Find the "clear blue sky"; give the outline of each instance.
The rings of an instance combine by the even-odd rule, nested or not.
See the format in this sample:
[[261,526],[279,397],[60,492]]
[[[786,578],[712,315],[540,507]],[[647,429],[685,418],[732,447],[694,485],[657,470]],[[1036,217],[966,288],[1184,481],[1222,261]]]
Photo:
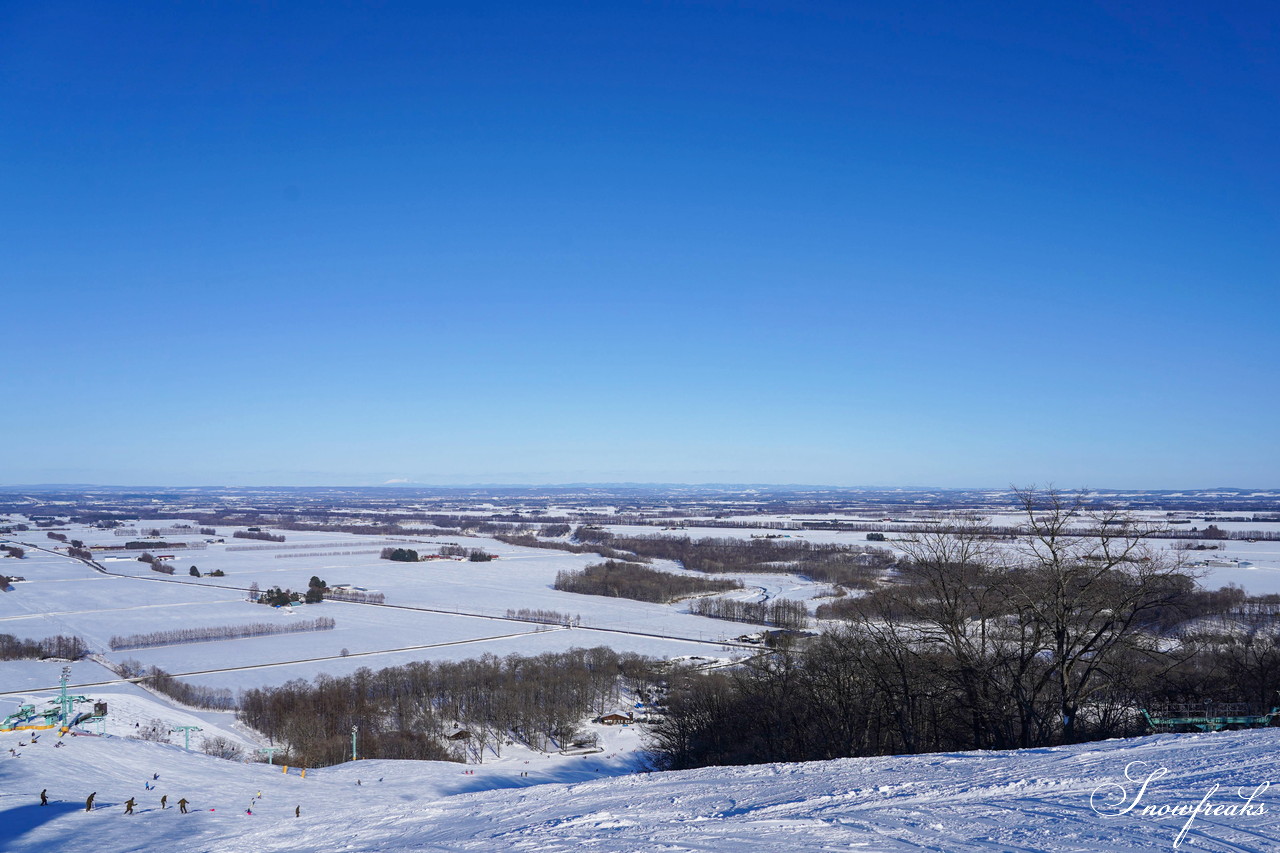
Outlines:
[[648,482],[750,482],[876,485],[1125,487],[1280,486],[1280,19],[1275,3],[828,3],[758,2],[70,3],[0,3],[0,270],[3,312],[0,483],[269,484]]

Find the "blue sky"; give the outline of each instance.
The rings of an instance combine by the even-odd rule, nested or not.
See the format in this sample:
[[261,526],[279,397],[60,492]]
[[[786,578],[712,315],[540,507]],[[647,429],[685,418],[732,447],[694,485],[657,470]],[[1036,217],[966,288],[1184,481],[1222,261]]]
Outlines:
[[1280,12],[1267,4],[1067,3],[522,3],[0,3],[0,272],[3,282],[1,483],[232,484],[731,482],[872,485],[1127,487],[1280,486]]

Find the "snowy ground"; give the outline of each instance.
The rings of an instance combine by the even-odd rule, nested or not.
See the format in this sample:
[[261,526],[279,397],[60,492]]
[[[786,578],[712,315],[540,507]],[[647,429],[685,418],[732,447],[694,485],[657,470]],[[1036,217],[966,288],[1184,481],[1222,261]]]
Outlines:
[[[1169,807],[1242,805],[1254,794],[1248,813],[1197,815],[1176,849],[1259,853],[1280,849],[1280,806],[1273,788],[1280,731],[1165,736],[1008,753],[978,752],[635,774],[637,732],[630,728],[605,731],[605,752],[588,756],[545,755],[517,750],[477,767],[435,762],[361,761],[307,772],[225,761],[181,749],[119,737],[68,737],[61,748],[51,732],[32,745],[29,733],[0,733],[0,849],[14,853],[123,853],[127,851],[415,851],[701,851],[1140,851],[1173,850],[1188,817],[1167,813]],[[174,713],[139,694],[103,693],[124,721]],[[138,803],[134,816],[124,816],[123,802],[132,796]],[[185,796],[193,812],[183,816],[172,806]],[[96,811],[85,813],[84,798],[96,790]],[[217,723],[194,717],[190,722],[218,732]],[[39,790],[48,789],[50,806],[38,806]],[[1163,815],[1142,813],[1146,806],[1166,807]],[[158,807],[161,794],[169,795],[169,810]]]
[[[745,632],[742,625],[688,614],[688,603],[666,605],[561,592],[552,587],[557,573],[600,561],[598,555],[516,547],[481,537],[404,537],[403,545],[433,553],[442,540],[500,555],[487,564],[446,560],[407,564],[377,558],[387,538],[289,531],[286,544],[230,538],[230,528],[218,532],[227,541],[191,551],[173,549],[175,576],[162,576],[136,560],[137,552],[97,552],[97,558],[110,574],[103,574],[54,549],[66,547],[31,531],[14,538],[27,548],[27,558],[7,561],[2,568],[27,579],[0,596],[0,632],[28,639],[66,633],[84,638],[93,650],[114,661],[134,659],[210,686],[238,688],[395,665],[417,660],[455,660],[487,654],[532,654],[599,645],[661,657],[728,654],[720,643]],[[334,617],[334,630],[114,651],[108,647],[112,636],[197,627],[290,622],[319,616]],[[331,584],[350,584],[385,593],[388,608],[334,601],[281,611],[246,601],[249,584],[304,589],[314,574]],[[507,610],[523,608],[556,611],[582,619],[577,628],[505,620]],[[122,544],[128,538],[73,525],[63,532],[92,546]],[[774,593],[795,581],[779,577],[769,587]],[[207,575],[197,579],[184,571],[192,564]],[[226,577],[208,577],[211,569],[222,569]],[[754,588],[749,594],[758,597],[770,592]]]

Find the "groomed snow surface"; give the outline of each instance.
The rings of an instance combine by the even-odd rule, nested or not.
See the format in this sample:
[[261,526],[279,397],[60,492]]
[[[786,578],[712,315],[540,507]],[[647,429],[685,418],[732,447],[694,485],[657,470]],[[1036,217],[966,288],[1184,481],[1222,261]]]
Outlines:
[[[1169,735],[1048,749],[858,759],[658,773],[635,773],[636,730],[616,729],[605,739],[605,752],[586,756],[544,756],[518,749],[483,765],[373,760],[311,770],[303,780],[296,769],[226,761],[166,745],[113,736],[59,738],[51,730],[31,744],[31,732],[0,732],[0,850],[16,853],[116,853],[124,851],[304,851],[636,851],[1152,851],[1156,850],[1273,851],[1280,849],[1280,805],[1269,783],[1277,776],[1280,730],[1199,735]],[[106,695],[115,713],[142,719],[174,712],[134,692]],[[1194,808],[1236,805],[1229,813],[1197,814],[1181,838],[1189,817],[1167,813],[1170,807]],[[185,796],[192,812],[182,816],[174,805]],[[88,793],[97,792],[95,811],[84,812]],[[123,803],[132,796],[139,805],[126,817]],[[49,806],[39,806],[40,790],[48,788]],[[168,794],[169,809],[160,810],[160,795]],[[1149,805],[1166,814],[1142,814]]]

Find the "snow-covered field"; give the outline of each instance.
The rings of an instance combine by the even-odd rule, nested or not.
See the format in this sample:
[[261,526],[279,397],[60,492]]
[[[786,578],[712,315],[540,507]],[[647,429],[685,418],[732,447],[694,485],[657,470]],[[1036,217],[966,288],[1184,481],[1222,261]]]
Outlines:
[[[634,729],[603,730],[605,753],[568,757],[515,750],[477,767],[435,762],[362,761],[308,771],[226,761],[164,745],[117,737],[57,737],[50,731],[32,745],[29,733],[0,733],[0,848],[11,853],[114,853],[126,851],[381,851],[663,851],[1104,851],[1207,850],[1263,853],[1280,849],[1280,804],[1275,796],[1280,730],[1202,735],[1173,735],[1005,753],[976,752],[635,774],[638,741]],[[109,701],[119,724],[175,715],[132,687],[93,696]],[[188,715],[186,724],[236,737],[202,715]],[[123,802],[132,797],[138,802],[134,815],[124,816]],[[185,796],[192,813],[180,815],[174,804]],[[96,809],[86,814],[83,801],[96,791]],[[40,790],[48,789],[49,806],[39,806]]]
[[[557,573],[600,561],[596,555],[511,546],[486,537],[414,535],[395,537],[288,531],[284,544],[236,538],[229,527],[212,535],[168,535],[169,540],[199,541],[203,549],[172,549],[175,576],[160,575],[135,559],[140,552],[95,552],[107,575],[61,553],[66,547],[33,530],[13,537],[28,549],[25,560],[4,560],[2,570],[28,579],[0,597],[0,632],[33,639],[61,633],[81,636],[110,661],[131,659],[175,673],[190,673],[194,683],[235,689],[424,660],[450,660],[489,654],[534,653],[601,644],[660,657],[736,655],[724,646],[751,626],[690,615],[688,602],[665,605],[561,592],[552,588]],[[333,630],[116,651],[109,649],[111,636],[195,627],[268,623],[282,625],[322,615],[336,620]],[[1200,568],[1206,587],[1235,583],[1252,593],[1280,592],[1280,542],[1229,540],[1221,551],[1179,552],[1188,559],[1245,560],[1254,565]],[[331,584],[350,584],[383,593],[390,608],[335,602],[278,610],[247,602],[248,585],[304,589],[314,574]],[[796,575],[739,575],[745,589],[728,596],[750,600],[781,598],[811,600],[829,594],[831,588]],[[491,563],[444,560],[402,564],[378,558],[378,550],[391,543],[431,553],[446,542],[499,555]],[[611,526],[615,534],[745,538],[766,532],[749,528],[690,527],[675,532],[640,526]],[[576,629],[505,620],[508,609],[546,609],[582,618]],[[829,531],[778,531],[816,543],[868,544],[898,550],[894,542],[868,543],[864,533]],[[94,546],[121,546],[131,538],[72,524],[61,532]],[[1217,522],[1224,530],[1280,528],[1280,522]],[[654,568],[681,573],[679,565],[657,560]],[[992,518],[998,525],[1018,522],[1017,515]],[[1155,547],[1170,548],[1174,540],[1152,540]],[[195,579],[186,570],[194,564],[204,575]],[[213,568],[226,572],[224,577],[208,577]],[[163,528],[175,522],[154,521],[147,524]]]
[[[733,654],[721,645],[746,631],[747,626],[688,614],[688,604],[666,605],[562,592],[552,588],[557,573],[600,561],[598,555],[516,547],[482,537],[454,537],[439,541],[421,537],[396,537],[399,544],[432,554],[443,540],[498,555],[491,563],[444,560],[402,564],[378,558],[388,538],[289,531],[286,544],[230,538],[230,530],[219,532],[226,541],[197,550],[173,549],[174,576],[161,575],[135,559],[140,552],[94,552],[106,575],[55,549],[66,547],[32,531],[12,538],[26,547],[27,557],[3,563],[4,570],[27,578],[0,596],[0,632],[28,639],[68,633],[82,637],[109,661],[131,659],[175,673],[192,673],[190,680],[206,686],[239,688],[401,664],[416,660],[453,660],[487,655],[532,654],[599,645],[661,657]],[[264,623],[282,625],[319,616],[333,617],[337,625],[331,630],[112,651],[111,637],[187,628]],[[314,574],[332,585],[349,584],[385,594],[388,608],[334,601],[279,610],[247,601],[249,583],[303,590]],[[575,628],[505,619],[508,610],[545,609],[581,618]],[[69,526],[64,533],[91,546],[123,544],[128,539],[82,526]],[[779,576],[770,589],[797,585]],[[193,564],[205,575],[197,579],[186,571]],[[214,568],[225,572],[225,577],[208,577]],[[767,592],[754,588],[745,593],[757,597]],[[663,569],[683,571],[670,563]]]

